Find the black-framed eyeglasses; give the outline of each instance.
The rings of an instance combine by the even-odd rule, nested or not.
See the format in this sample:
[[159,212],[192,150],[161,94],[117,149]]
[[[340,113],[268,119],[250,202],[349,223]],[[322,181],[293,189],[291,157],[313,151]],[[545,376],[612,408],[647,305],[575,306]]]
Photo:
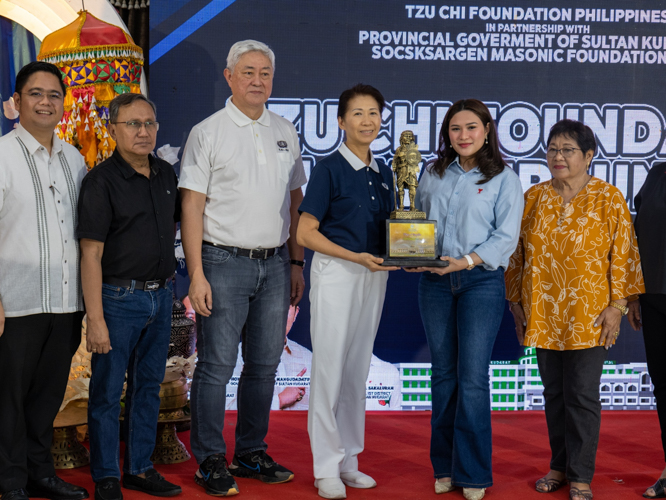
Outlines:
[[111,122],[114,124],[123,124],[129,127],[137,132],[144,126],[147,132],[155,132],[159,130],[159,122],[151,120],[144,122],[133,120],[130,121],[118,122]]
[[33,91],[31,92],[21,92],[20,95],[26,95],[32,99],[41,100],[45,96],[51,101],[59,101],[63,100],[63,94],[56,92],[45,92]]
[[555,148],[549,148],[547,151],[547,157],[552,158],[556,157],[558,153],[561,153],[564,158],[569,158],[573,156],[576,150],[583,150],[579,148],[572,148],[568,147],[566,148],[557,149]]

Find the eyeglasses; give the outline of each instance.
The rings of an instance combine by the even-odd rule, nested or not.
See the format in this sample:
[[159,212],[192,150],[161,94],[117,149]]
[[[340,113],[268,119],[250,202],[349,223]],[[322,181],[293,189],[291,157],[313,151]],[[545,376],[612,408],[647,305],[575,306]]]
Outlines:
[[573,156],[576,150],[583,150],[579,148],[563,148],[559,149],[553,148],[549,148],[547,151],[547,157],[552,158],[556,157],[558,153],[561,153],[564,158],[569,158]]
[[34,91],[26,93],[21,92],[22,95],[26,95],[32,99],[37,100],[42,100],[45,95],[50,101],[61,101],[63,98],[63,94],[56,92],[47,92],[49,93]]
[[159,123],[156,121],[149,121],[143,122],[132,120],[133,121],[117,122],[111,122],[114,124],[124,124],[132,129],[136,132],[139,132],[142,127],[145,127],[146,131],[151,133],[159,130]]

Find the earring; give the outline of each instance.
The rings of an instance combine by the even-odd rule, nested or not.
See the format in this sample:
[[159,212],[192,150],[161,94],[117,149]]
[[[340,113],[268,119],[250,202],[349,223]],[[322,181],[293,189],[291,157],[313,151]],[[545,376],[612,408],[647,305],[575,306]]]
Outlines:
[[488,136],[486,136],[485,139],[485,144],[488,144]]

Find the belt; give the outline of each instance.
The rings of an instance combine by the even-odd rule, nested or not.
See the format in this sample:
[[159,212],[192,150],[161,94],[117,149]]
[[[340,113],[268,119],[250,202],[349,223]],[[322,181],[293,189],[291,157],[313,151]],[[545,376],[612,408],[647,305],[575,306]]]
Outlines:
[[284,247],[284,244],[276,248],[269,248],[267,249],[263,248],[247,249],[223,245],[212,243],[207,241],[203,241],[203,244],[224,250],[241,257],[248,257],[251,259],[255,259],[264,260],[276,254],[280,249]]
[[132,288],[132,282],[134,282],[134,289],[141,289],[145,291],[153,291],[166,286],[171,278],[145,281],[121,279],[110,277],[104,277],[103,282],[110,285],[126,288]]

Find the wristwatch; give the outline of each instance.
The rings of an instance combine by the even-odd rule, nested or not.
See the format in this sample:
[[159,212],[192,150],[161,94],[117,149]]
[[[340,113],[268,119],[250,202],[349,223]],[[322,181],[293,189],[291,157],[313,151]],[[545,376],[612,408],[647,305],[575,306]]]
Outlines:
[[472,270],[475,266],[474,262],[470,255],[468,254],[467,254],[463,256],[466,259],[468,263],[467,270]]
[[305,261],[290,259],[290,263],[291,265],[295,265],[300,267],[304,267],[305,263]]
[[623,316],[627,315],[629,311],[629,308],[613,301],[612,300],[609,304],[609,305],[621,311],[622,315]]

